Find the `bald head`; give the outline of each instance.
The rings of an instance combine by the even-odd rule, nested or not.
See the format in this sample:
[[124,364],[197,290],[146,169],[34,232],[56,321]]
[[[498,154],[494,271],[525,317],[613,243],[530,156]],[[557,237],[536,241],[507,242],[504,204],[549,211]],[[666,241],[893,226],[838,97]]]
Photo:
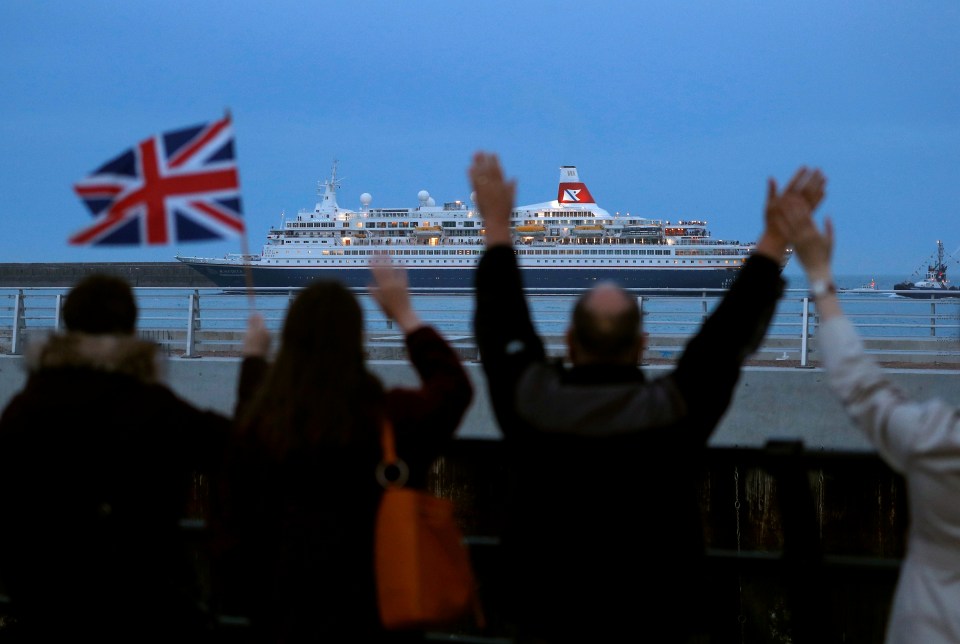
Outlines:
[[635,299],[621,287],[611,283],[601,283],[580,297],[574,309],[572,325],[567,334],[571,360],[575,363],[637,363],[642,345],[640,313]]

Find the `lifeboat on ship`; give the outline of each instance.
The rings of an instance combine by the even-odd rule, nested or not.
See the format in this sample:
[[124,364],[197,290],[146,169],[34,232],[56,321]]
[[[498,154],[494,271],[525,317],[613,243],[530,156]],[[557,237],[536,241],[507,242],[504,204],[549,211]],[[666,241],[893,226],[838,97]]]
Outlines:
[[578,225],[573,229],[573,234],[578,237],[601,237],[604,233],[604,227],[601,225]]
[[415,229],[415,234],[417,237],[428,238],[439,238],[442,234],[441,226],[420,226]]
[[545,235],[546,229],[544,225],[517,225],[516,230],[517,234],[524,237],[540,237]]

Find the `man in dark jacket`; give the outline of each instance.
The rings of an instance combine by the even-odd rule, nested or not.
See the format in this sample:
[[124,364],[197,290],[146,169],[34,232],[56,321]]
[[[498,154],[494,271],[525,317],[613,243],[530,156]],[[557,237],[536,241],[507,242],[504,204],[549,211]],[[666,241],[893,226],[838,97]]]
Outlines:
[[[110,276],[96,275],[81,280],[68,294],[62,312],[67,331],[32,347],[25,359],[29,374],[25,388],[11,400],[0,419],[0,583],[10,596],[15,611],[17,642],[91,641],[100,642],[197,642],[211,635],[192,545],[180,524],[195,493],[196,474],[209,474],[221,460],[230,425],[229,419],[215,412],[199,410],[163,385],[156,345],[136,338],[137,305],[128,283]],[[258,316],[253,316],[244,347],[247,355],[265,354],[270,340]]]
[[819,171],[799,170],[781,195],[770,179],[764,234],[726,295],[686,348],[673,371],[651,380],[637,367],[644,346],[636,300],[614,284],[601,284],[584,295],[576,305],[567,339],[570,368],[548,359],[530,319],[509,228],[516,182],[504,180],[497,156],[478,152],[469,173],[484,220],[486,250],[477,269],[475,331],[491,400],[506,443],[512,480],[502,541],[506,558],[508,604],[521,642],[697,642],[709,632],[703,535],[698,496],[698,462],[708,440],[731,401],[742,364],[763,338],[783,288],[780,272],[787,244],[769,222],[777,208],[815,208],[823,196],[824,180]]

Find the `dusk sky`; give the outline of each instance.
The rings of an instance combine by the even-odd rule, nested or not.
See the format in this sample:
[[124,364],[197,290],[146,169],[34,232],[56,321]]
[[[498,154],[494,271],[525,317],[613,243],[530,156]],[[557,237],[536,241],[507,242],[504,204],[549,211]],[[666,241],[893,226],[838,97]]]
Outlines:
[[[950,255],[948,277],[960,284],[960,3],[956,0],[759,2],[729,1],[642,2],[495,1],[467,3],[454,0],[321,2],[104,1],[66,2],[3,0],[0,4],[0,262],[173,261],[176,253],[215,257],[242,250],[240,240],[159,246],[76,247],[66,240],[93,222],[72,186],[106,161],[150,135],[218,119],[229,109],[233,117],[249,250],[259,252],[269,226],[317,202],[317,182],[328,177],[334,158],[339,161],[341,207],[359,208],[359,194],[370,192],[375,207],[415,207],[419,190],[428,190],[438,203],[470,198],[466,168],[478,148],[499,153],[507,173],[517,178],[519,204],[555,199],[560,166],[574,164],[600,206],[606,210],[662,219],[706,218],[714,237],[745,240],[758,238],[767,176],[784,183],[801,164],[820,167],[828,178],[828,194],[819,216],[832,215],[837,232],[836,273],[910,276],[927,264],[940,238]],[[802,274],[793,259],[785,275]]]

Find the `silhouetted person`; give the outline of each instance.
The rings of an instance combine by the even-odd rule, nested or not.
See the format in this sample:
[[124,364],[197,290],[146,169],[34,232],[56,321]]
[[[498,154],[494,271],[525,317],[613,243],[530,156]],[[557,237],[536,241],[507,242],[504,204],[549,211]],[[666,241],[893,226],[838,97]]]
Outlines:
[[29,373],[25,388],[11,399],[0,420],[0,579],[9,592],[18,618],[18,641],[183,642],[204,641],[210,634],[211,620],[195,566],[195,550],[179,521],[186,516],[197,474],[210,474],[221,461],[231,423],[220,413],[201,410],[179,397],[162,382],[162,359],[155,344],[136,338],[137,305],[128,283],[112,276],[94,275],[79,282],[67,295],[62,312],[66,330],[30,347],[25,362]]
[[549,359],[531,321],[509,230],[516,182],[504,180],[497,156],[478,152],[469,173],[485,228],[486,249],[477,268],[475,330],[492,404],[507,445],[513,481],[503,536],[511,617],[517,624],[520,641],[557,642],[693,641],[709,632],[706,615],[717,598],[705,597],[704,544],[699,501],[702,451],[732,399],[742,363],[760,345],[783,287],[780,271],[787,243],[768,221],[782,200],[800,201],[807,210],[817,206],[823,194],[823,180],[818,171],[799,170],[781,197],[770,180],[763,235],[722,300],[689,343],[674,368],[651,380],[637,367],[644,345],[636,299],[614,284],[600,284],[583,295],[576,304],[566,338],[570,367]]
[[452,436],[472,398],[472,388],[458,356],[434,328],[423,323],[410,304],[405,271],[382,260],[372,266],[376,284],[371,292],[385,313],[403,332],[410,359],[422,382],[420,387],[387,387],[366,367],[362,310],[354,294],[337,282],[317,281],[298,294],[287,312],[280,349],[265,375],[257,395],[239,415],[235,447],[231,451],[224,493],[223,527],[229,538],[221,566],[225,584],[237,592],[228,611],[249,615],[258,642],[321,642],[422,641],[423,633],[391,635],[382,631],[376,600],[373,565],[374,520],[382,491],[374,475],[381,458],[380,433],[384,417],[393,422],[398,454],[409,466],[409,485],[425,488],[430,467]]
[[807,276],[820,320],[815,336],[830,386],[849,415],[892,469],[905,476],[910,517],[906,554],[900,573],[886,633],[887,644],[944,644],[960,642],[960,408],[940,399],[915,400],[892,383],[873,359],[864,353],[864,345],[850,320],[844,316],[834,287],[831,264],[834,237],[832,223],[828,218],[821,233],[808,212],[785,209],[776,219],[784,235],[794,247]]

